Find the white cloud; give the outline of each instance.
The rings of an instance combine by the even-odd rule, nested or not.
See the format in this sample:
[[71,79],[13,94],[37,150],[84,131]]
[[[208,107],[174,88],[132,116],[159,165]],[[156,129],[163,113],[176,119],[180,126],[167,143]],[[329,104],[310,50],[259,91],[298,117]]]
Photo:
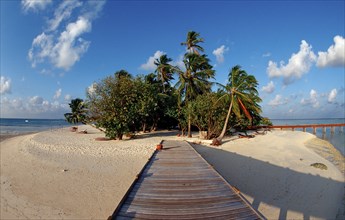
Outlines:
[[[36,67],[38,64],[47,62],[51,63],[55,67],[68,71],[75,63],[79,61],[82,55],[86,53],[90,45],[90,41],[84,40],[81,36],[86,33],[90,32],[92,28],[92,22],[97,16],[97,15],[103,8],[105,1],[88,1],[82,2],[75,0],[69,1],[62,1],[59,6],[55,9],[54,16],[47,21],[48,28],[40,34],[36,36],[28,53],[28,56],[32,64],[32,67]],[[80,8],[80,13],[76,20],[71,22],[72,15],[76,10],[76,8]],[[43,72],[48,72],[45,68]],[[65,23],[61,25],[64,21]]]
[[3,76],[1,76],[0,79],[0,95],[8,94],[11,93],[11,79],[9,78],[7,78]]
[[1,106],[0,117],[6,117],[10,118],[11,117],[16,118],[20,117],[25,118],[63,118],[63,114],[70,111],[70,110],[67,104],[62,104],[56,101],[52,103],[46,100],[39,96],[29,97],[30,98],[24,99],[20,98],[10,99],[6,97],[0,97],[0,104]]
[[52,3],[52,0],[22,0],[21,2],[23,10],[27,12],[28,11],[32,10],[33,11],[44,10],[48,5]]
[[82,34],[91,31],[91,24],[88,20],[83,17],[79,17],[78,21],[69,24],[64,32],[62,32],[57,43],[54,48],[55,56],[53,62],[57,68],[61,68],[67,70],[77,62],[80,58],[88,49],[90,42],[86,41],[79,37]]
[[66,94],[64,98],[65,101],[69,102],[72,98],[73,97],[69,94]]
[[335,89],[331,90],[331,91],[328,96],[328,101],[329,103],[333,103],[335,100],[337,95],[337,91],[338,90]]
[[307,99],[302,98],[300,102],[303,105],[311,105],[315,108],[318,108],[320,105],[320,103],[318,99],[319,95],[317,93],[314,89],[312,89],[309,94],[309,98]]
[[185,68],[184,61],[183,63],[184,54],[180,54],[176,61],[173,60],[171,63],[172,66],[176,66],[180,68],[182,70],[186,69]]
[[328,48],[327,52],[318,52],[317,66],[320,67],[327,67],[331,66],[332,67],[344,67],[345,65],[345,39],[341,36],[335,36],[333,40],[334,40],[334,45],[332,45]]
[[29,103],[32,105],[38,105],[42,104],[44,100],[42,99],[44,98],[37,96],[35,96],[29,99]]
[[262,89],[262,91],[269,93],[269,94],[274,92],[275,88],[275,86],[273,82],[274,81],[270,81],[267,85],[268,86],[263,86]]
[[286,85],[291,83],[295,80],[300,78],[310,70],[312,64],[316,61],[316,57],[312,50],[312,47],[308,45],[307,41],[302,40],[299,51],[296,55],[294,52],[289,60],[288,64],[285,64],[282,60],[278,68],[278,64],[272,61],[269,61],[267,69],[267,72],[270,78],[277,77],[283,77],[284,79],[284,84]]
[[92,84],[87,88],[87,92],[89,95],[93,95],[96,90],[96,85],[98,84],[94,83]]
[[57,99],[61,96],[62,90],[60,87],[55,93],[54,97],[52,98]]
[[287,104],[287,100],[286,99],[282,99],[284,98],[280,95],[276,95],[274,99],[269,102],[268,105],[273,106],[277,106]]
[[218,63],[223,63],[224,61],[224,53],[230,50],[229,49],[229,48],[224,45],[221,45],[221,46],[213,51],[212,54],[215,55]]
[[76,0],[70,0],[66,1],[63,1],[54,12],[54,18],[48,20],[48,31],[52,31],[57,29],[62,21],[67,19],[70,18],[71,15],[74,9],[78,7],[82,6],[82,2],[80,2]]
[[146,63],[142,64],[140,67],[140,69],[147,70],[147,71],[151,71],[156,69],[156,65],[154,63],[155,60],[158,59],[159,59],[159,57],[167,53],[164,53],[166,52],[160,51],[159,50],[155,52],[153,56],[149,57],[149,58]]

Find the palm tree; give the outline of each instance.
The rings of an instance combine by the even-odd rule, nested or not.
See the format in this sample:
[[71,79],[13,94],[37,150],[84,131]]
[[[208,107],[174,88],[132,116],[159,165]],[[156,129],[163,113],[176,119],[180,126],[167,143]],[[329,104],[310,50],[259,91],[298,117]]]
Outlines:
[[[189,101],[193,100],[196,96],[203,93],[211,90],[211,84],[208,80],[214,77],[215,71],[211,69],[213,67],[209,64],[209,60],[206,55],[199,55],[195,53],[186,53],[184,59],[185,71],[183,71],[177,67],[174,68],[175,72],[177,72],[179,76],[179,79],[175,86],[180,95],[179,101],[180,105],[183,101],[186,106],[189,106]],[[191,118],[190,116],[191,112],[188,112],[188,137],[191,137]]]
[[173,79],[173,75],[172,77],[173,71],[173,67],[168,63],[172,61],[172,59],[167,57],[167,55],[163,55],[154,61],[154,63],[157,67],[156,72],[158,81],[159,80],[161,80],[163,88],[163,93],[165,93],[165,84],[168,83],[169,85],[169,81]]
[[186,42],[182,42],[181,45],[186,45],[188,50],[199,55],[199,51],[203,52],[205,50],[200,46],[197,44],[204,42],[204,39],[199,37],[200,35],[200,34],[194,31],[190,31],[189,33],[188,31]]
[[230,103],[226,119],[221,133],[217,139],[220,144],[226,132],[228,123],[231,113],[233,113],[238,118],[240,119],[242,112],[248,120],[252,123],[252,115],[258,115],[261,111],[261,107],[257,104],[262,101],[259,96],[256,88],[258,85],[256,78],[252,75],[248,75],[239,65],[235,65],[231,70],[228,76],[228,82],[226,86],[223,86],[227,93],[221,98],[230,98]]
[[86,106],[82,99],[78,98],[74,99],[73,98],[69,104],[69,105],[71,109],[71,113],[65,113],[64,115],[66,119],[68,122],[73,124],[80,123],[80,122],[84,124],[86,123],[86,115],[87,109],[86,111]]

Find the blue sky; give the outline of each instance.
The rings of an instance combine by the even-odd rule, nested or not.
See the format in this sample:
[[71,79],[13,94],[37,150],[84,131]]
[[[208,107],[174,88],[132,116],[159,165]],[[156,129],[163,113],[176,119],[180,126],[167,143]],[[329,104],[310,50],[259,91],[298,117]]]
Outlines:
[[274,119],[281,118],[325,118],[344,117],[345,57],[344,32],[345,8],[344,1],[178,1],[123,1],[33,0],[11,1],[1,0],[1,70],[0,94],[1,98],[1,117],[42,118],[63,118],[63,113],[69,111],[68,103],[73,97],[85,98],[86,91],[92,84],[121,69],[125,69],[134,75],[154,72],[152,60],[165,53],[174,60],[174,65],[180,65],[182,56],[186,50],[180,43],[185,41],[187,32],[192,30],[200,33],[205,41],[202,45],[216,71],[215,81],[225,84],[230,69],[235,65],[241,65],[243,69],[257,78],[262,102],[263,115]]

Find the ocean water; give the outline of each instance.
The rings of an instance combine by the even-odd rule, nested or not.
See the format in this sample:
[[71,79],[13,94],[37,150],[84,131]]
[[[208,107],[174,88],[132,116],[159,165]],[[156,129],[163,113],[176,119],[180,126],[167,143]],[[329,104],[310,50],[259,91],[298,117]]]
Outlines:
[[[330,128],[326,128],[326,133],[322,133],[322,128],[317,128],[316,131],[316,136],[320,138],[328,141],[344,155],[345,155],[345,128],[343,127],[335,127],[335,131],[332,135]],[[316,124],[344,124],[345,122],[345,118],[342,118],[338,119],[273,119],[271,120],[274,126],[275,125],[295,125]],[[310,133],[314,133],[312,128],[307,128],[306,131]],[[297,130],[301,130],[302,132],[302,129],[294,129]]]
[[38,132],[46,130],[51,130],[65,127],[70,126],[72,126],[63,119],[16,119],[0,118],[0,134],[2,135],[11,134],[9,135],[19,134],[23,134],[27,133]]

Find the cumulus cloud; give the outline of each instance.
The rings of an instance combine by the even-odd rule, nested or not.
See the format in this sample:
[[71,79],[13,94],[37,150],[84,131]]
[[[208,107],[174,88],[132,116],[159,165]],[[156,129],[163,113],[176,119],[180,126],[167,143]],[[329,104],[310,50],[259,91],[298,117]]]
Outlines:
[[55,93],[54,97],[52,98],[57,99],[61,96],[62,90],[60,87]]
[[[92,29],[92,21],[96,18],[98,13],[102,10],[105,1],[85,1],[85,2],[74,0],[69,1],[62,1],[54,12],[54,16],[47,21],[48,28],[40,34],[35,37],[32,43],[32,45],[28,53],[29,60],[31,61],[32,67],[36,67],[38,64],[48,62],[55,67],[68,71],[75,63],[79,61],[82,55],[86,53],[91,42],[83,39],[81,36],[86,33],[90,32]],[[75,20],[71,18],[73,13],[76,14],[75,10],[80,7],[80,13]],[[64,25],[60,24],[65,21]]]
[[11,79],[9,78],[7,78],[3,76],[1,76],[0,79],[0,95],[8,94],[11,93]]
[[280,95],[276,95],[274,99],[269,102],[268,105],[273,106],[277,106],[287,104],[287,100],[286,99],[282,99],[284,98]]
[[83,17],[79,17],[77,21],[73,23],[68,24],[65,31],[61,33],[59,37],[55,43],[53,34],[47,35],[43,33],[37,36],[33,41],[32,46],[29,52],[29,58],[32,62],[32,66],[35,67],[37,63],[41,63],[48,59],[56,67],[68,70],[74,65],[87,50],[89,46],[90,42],[86,41],[79,37],[81,35],[91,30],[91,23],[87,19]]
[[310,105],[314,107],[314,108],[318,108],[320,105],[320,103],[318,99],[319,95],[317,93],[314,89],[312,89],[309,94],[309,98],[305,99],[306,98],[302,98],[300,102],[303,105]]
[[285,86],[289,84],[300,78],[309,71],[312,65],[316,60],[316,56],[312,50],[312,46],[308,45],[307,41],[302,40],[299,52],[292,54],[287,64],[284,63],[284,61],[281,61],[279,67],[277,63],[270,60],[267,68],[267,72],[270,78],[277,77],[283,77]]
[[28,11],[32,10],[33,11],[44,10],[48,5],[52,3],[52,0],[22,0],[21,2],[23,10],[27,12]]
[[221,45],[220,47],[216,49],[212,52],[213,54],[214,56],[215,54],[218,63],[223,63],[224,61],[224,53],[230,50],[229,49],[229,48],[224,45]]
[[328,96],[328,101],[329,103],[333,103],[335,101],[337,94],[337,90],[336,89],[332,89]]
[[27,118],[62,118],[64,113],[70,110],[68,104],[62,104],[56,101],[52,102],[45,100],[39,96],[32,96],[34,97],[29,97],[25,99],[19,98],[10,99],[6,97],[0,97],[0,102],[1,106],[0,117],[12,117],[16,118],[20,117]]
[[43,98],[39,96],[35,96],[29,99],[29,103],[32,105],[39,105],[43,103]]
[[333,40],[334,40],[334,44],[329,47],[327,51],[328,52],[318,52],[317,66],[320,67],[344,67],[345,65],[345,39],[341,36],[335,36]]
[[273,82],[274,81],[270,81],[267,85],[262,87],[262,91],[269,93],[269,94],[274,92],[275,88],[275,86]]
[[154,55],[148,58],[147,62],[141,65],[140,68],[141,69],[149,71],[155,70],[156,68],[156,64],[155,66],[154,61],[160,57],[161,56],[167,53],[164,53],[166,52],[160,51],[159,50],[155,52]]

